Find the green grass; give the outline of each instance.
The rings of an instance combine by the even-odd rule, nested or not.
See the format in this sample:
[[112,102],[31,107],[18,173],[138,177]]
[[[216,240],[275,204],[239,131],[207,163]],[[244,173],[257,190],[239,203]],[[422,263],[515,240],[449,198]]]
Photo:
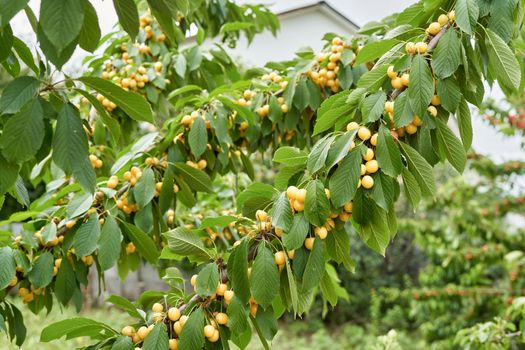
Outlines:
[[25,324],[27,328],[27,338],[20,349],[15,345],[10,343],[4,332],[0,332],[0,350],[13,350],[17,349],[28,350],[70,350],[79,347],[88,345],[92,342],[86,338],[79,338],[67,341],[63,339],[54,341],[47,343],[42,343],[39,341],[41,332],[47,325],[67,318],[78,317],[78,316],[90,318],[101,321],[117,329],[121,329],[124,325],[133,321],[126,313],[119,310],[106,308],[102,309],[83,310],[81,313],[77,314],[73,308],[60,308],[56,302],[52,311],[48,314],[44,311],[37,315],[32,314],[27,307],[17,299],[14,303],[23,313]]

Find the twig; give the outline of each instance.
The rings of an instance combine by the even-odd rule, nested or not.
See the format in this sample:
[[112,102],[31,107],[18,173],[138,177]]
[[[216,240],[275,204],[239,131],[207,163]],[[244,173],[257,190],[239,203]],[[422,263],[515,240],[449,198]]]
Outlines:
[[[442,28],[433,38],[428,41],[427,51],[428,50],[429,51],[434,49],[437,45],[440,39],[444,34],[449,27],[449,24],[445,24]],[[393,91],[391,95],[391,99],[393,100],[399,96],[403,91],[407,89],[407,85]]]

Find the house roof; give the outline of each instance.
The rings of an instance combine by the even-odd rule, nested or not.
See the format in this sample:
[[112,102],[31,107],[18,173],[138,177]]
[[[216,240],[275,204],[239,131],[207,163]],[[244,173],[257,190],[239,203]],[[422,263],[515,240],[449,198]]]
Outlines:
[[291,15],[296,15],[306,11],[310,11],[314,10],[319,9],[325,13],[334,17],[341,22],[352,28],[354,30],[358,30],[359,26],[352,20],[345,15],[334,7],[327,1],[322,0],[311,3],[303,5],[290,8],[283,11],[277,12],[278,17],[285,17]]

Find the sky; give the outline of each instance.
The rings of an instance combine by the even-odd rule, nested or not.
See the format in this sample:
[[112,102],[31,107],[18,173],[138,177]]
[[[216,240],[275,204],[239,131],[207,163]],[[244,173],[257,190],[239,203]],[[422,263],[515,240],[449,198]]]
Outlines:
[[[521,137],[510,138],[499,134],[491,127],[487,125],[479,118],[473,118],[474,132],[474,148],[477,152],[491,156],[494,160],[499,161],[514,159],[520,159],[525,160],[525,152],[520,148]],[[361,26],[370,21],[378,20],[391,14],[400,11],[417,1],[410,0],[326,0],[329,4],[355,23]],[[90,0],[96,9],[99,16],[100,27],[103,35],[113,30],[117,18],[113,6],[113,2],[108,0]],[[275,12],[280,12],[317,2],[310,0],[238,0],[243,3],[263,3],[267,5]],[[26,18],[23,14],[19,14],[14,20],[13,31],[20,36],[33,47],[35,46],[35,39]],[[87,54],[78,49],[75,53],[72,63],[67,69],[76,70],[80,69],[81,58]],[[504,96],[498,87],[491,90],[487,88],[487,95],[500,100]],[[31,0],[30,5],[38,17],[39,0]]]

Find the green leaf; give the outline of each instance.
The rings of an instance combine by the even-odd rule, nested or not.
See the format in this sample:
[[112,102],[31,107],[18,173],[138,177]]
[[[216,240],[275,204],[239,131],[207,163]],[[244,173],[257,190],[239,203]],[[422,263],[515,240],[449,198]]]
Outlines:
[[[172,11],[171,1],[161,0],[148,0],[147,2],[151,11],[153,15],[160,25],[161,28],[172,42],[176,43],[184,40],[184,35],[180,29],[174,25],[174,21],[176,17],[176,10],[174,7]],[[177,36],[177,32],[179,32],[182,38]],[[182,2],[178,2],[179,4]]]
[[0,7],[2,10],[0,13],[0,28],[5,27],[15,15],[25,7],[30,0],[0,0]]
[[408,95],[411,107],[416,115],[420,116],[424,115],[431,100],[434,94],[434,86],[432,74],[424,55],[416,55],[413,59],[411,67],[410,82],[408,89]]
[[500,37],[490,29],[486,29],[486,44],[488,53],[489,63],[493,70],[500,85],[507,90],[514,91],[519,88],[521,80],[521,72],[519,64],[515,56],[512,51],[502,38]]
[[142,349],[145,350],[168,350],[168,333],[166,324],[161,322],[161,323],[156,324],[149,334],[145,337]]
[[208,136],[204,119],[199,117],[194,120],[194,121],[188,134],[188,142],[192,153],[197,159],[206,151],[208,140]]
[[75,273],[68,259],[64,259],[61,264],[56,278],[54,291],[57,298],[61,303],[63,305],[67,305],[73,296],[75,292],[78,288]]
[[111,295],[107,300],[107,302],[128,313],[131,317],[139,319],[143,319],[144,317],[138,310],[136,306],[131,302],[127,299],[121,296],[115,295]]
[[95,77],[89,77],[85,76],[77,79],[86,85],[98,91],[108,99],[113,102],[127,114],[131,118],[138,121],[146,121],[151,123],[155,123],[155,121],[151,107],[144,97],[143,97],[137,93],[130,91],[126,91],[113,83],[104,79]]
[[3,150],[3,154],[8,161],[15,163],[21,163],[31,159],[37,152],[42,144],[45,134],[42,108],[39,101],[36,99],[26,105],[16,114],[7,120],[4,126],[2,135],[0,137],[0,146]]
[[272,222],[273,225],[286,231],[291,227],[293,220],[293,215],[290,203],[287,197],[286,192],[282,192],[279,196],[275,202],[271,212]]
[[99,41],[101,36],[101,33],[98,21],[98,17],[95,9],[88,0],[82,0],[84,12],[84,20],[81,29],[79,39],[79,46],[85,50],[90,52],[94,52],[98,46]]
[[437,85],[437,93],[440,99],[441,105],[444,108],[450,113],[454,113],[458,108],[462,95],[459,87],[456,81],[452,78],[448,78],[443,80],[438,80]]
[[188,68],[190,72],[195,70],[200,67],[202,60],[202,53],[200,48],[197,44],[188,50],[187,58],[188,64]]
[[116,221],[113,216],[107,214],[98,242],[98,261],[102,270],[105,271],[114,266],[120,255],[122,238],[122,233]]
[[120,24],[123,28],[130,36],[133,41],[138,34],[139,28],[139,19],[138,10],[134,0],[113,0],[114,7],[118,17]]
[[284,146],[277,149],[274,154],[273,158],[273,162],[286,164],[288,166],[302,165],[306,164],[308,158],[308,154],[304,151],[299,149],[296,147]]
[[310,101],[310,94],[309,89],[307,83],[307,79],[303,79],[298,80],[300,81],[297,83],[296,90],[294,96],[293,104],[297,107],[298,110],[303,111],[309,105]]
[[228,260],[227,268],[228,277],[235,293],[236,298],[239,298],[244,303],[248,302],[250,295],[250,291],[248,275],[248,240],[244,238],[238,246],[234,248]]
[[174,163],[176,173],[180,174],[184,179],[185,183],[186,181],[194,191],[213,193],[212,182],[208,175],[204,172],[198,169],[196,169],[184,163]]
[[345,90],[343,91],[331,96],[325,100],[323,102],[317,111],[317,117],[316,122],[314,128],[313,136],[314,136],[333,127],[339,118],[351,112],[352,107],[345,102],[350,94],[350,90]]
[[103,334],[108,332],[112,335],[116,335],[118,333],[108,326],[104,324],[87,318],[78,317],[76,318],[71,318],[56,322],[44,328],[41,334],[40,339],[41,342],[49,342],[56,339],[60,339],[61,337],[65,336],[69,339],[77,337],[88,336],[95,338],[102,336],[106,338]]
[[216,291],[219,284],[219,273],[217,265],[214,261],[208,264],[199,272],[196,283],[195,290],[200,297],[207,297],[213,295]]
[[[197,96],[196,92],[200,92],[203,90],[201,86],[195,85],[186,85],[184,86],[176,89],[169,93],[167,99],[171,101],[171,100],[180,95],[183,94],[191,92],[195,92]],[[175,99],[174,101],[171,102],[175,102]]]
[[240,117],[244,118],[245,121],[250,125],[254,125],[255,123],[255,112],[244,106],[242,106],[236,103],[230,99],[224,96],[217,96],[217,99],[228,108],[237,112]]
[[305,206],[304,210],[305,218],[312,224],[316,226],[320,226],[324,225],[330,213],[330,204],[325,192],[325,188],[323,184],[320,180],[313,180],[308,183],[306,188],[307,192],[305,202]]
[[77,256],[82,257],[90,255],[95,251],[97,247],[97,243],[100,235],[100,226],[98,216],[97,214],[92,214],[87,221],[79,228],[75,234],[73,241],[73,247],[75,248],[75,252]]
[[88,100],[93,106],[96,110],[102,122],[108,129],[111,135],[114,142],[118,142],[121,132],[119,122],[115,119],[111,117],[103,106],[101,102],[97,100],[97,98],[93,95],[84,90],[80,89],[74,89],[78,92],[88,99]]
[[179,349],[188,349],[192,350],[203,349],[205,341],[203,330],[205,323],[205,316],[203,308],[198,308],[190,314],[188,319],[185,324],[180,335],[179,342]]
[[409,201],[414,209],[417,207],[421,199],[421,191],[418,183],[412,173],[405,168],[403,168],[402,176],[403,180],[403,184],[405,189],[405,193]]
[[432,66],[434,74],[438,77],[442,79],[449,77],[457,70],[461,62],[460,50],[461,44],[454,28],[449,28],[441,38],[432,54]]
[[[360,147],[356,147],[345,157],[332,175],[329,181],[329,187],[331,195],[331,200],[335,207],[340,207],[351,200],[355,195],[360,177],[360,165],[362,161]],[[324,224],[324,222],[319,225],[318,226]]]
[[402,168],[402,164],[401,155],[399,150],[395,143],[393,138],[389,131],[385,126],[381,125],[378,134],[377,148],[376,152],[376,156],[379,166],[384,173],[392,177],[398,176],[401,172]]
[[157,261],[159,254],[160,254],[157,248],[155,243],[150,236],[149,236],[136,226],[125,222],[122,223],[125,232],[127,236],[133,243],[136,247],[141,256],[143,256],[149,263],[155,264]]
[[395,100],[394,117],[394,121],[395,127],[399,128],[407,125],[411,123],[414,118],[414,113],[409,102],[408,91],[403,91]]
[[15,344],[19,347],[21,347],[25,339],[27,334],[27,330],[24,324],[23,316],[21,312],[14,304],[9,304],[12,312],[12,318],[8,318],[8,323],[10,323],[12,327],[10,330],[10,336],[12,341],[15,336],[16,338],[16,342]]
[[235,296],[231,301],[227,308],[227,313],[229,317],[228,323],[228,327],[230,328],[232,332],[238,334],[244,332],[248,327],[248,319],[249,315],[248,311],[246,307],[240,299]]
[[451,164],[457,171],[461,173],[464,169],[466,164],[466,152],[462,144],[459,140],[442,120],[436,117],[435,122],[437,126],[437,137],[441,144],[448,159]]
[[366,224],[362,225],[360,233],[361,238],[370,248],[384,256],[390,240],[390,230],[388,226],[385,214],[380,208],[374,205],[367,206],[368,219]]
[[67,214],[68,218],[74,218],[83,214],[88,211],[93,203],[94,198],[92,194],[86,193],[82,193],[84,194],[77,195],[71,200],[67,207]]
[[329,255],[334,261],[338,263],[342,263],[348,271],[353,272],[355,269],[355,264],[350,256],[350,239],[348,234],[344,227],[340,227],[342,228],[332,230],[326,239],[326,248]]
[[0,289],[3,290],[7,287],[15,275],[16,273],[16,265],[15,260],[13,254],[13,250],[9,247],[0,248]]
[[34,61],[32,52],[29,48],[23,41],[16,37],[13,37],[13,47],[22,61],[37,75],[39,76],[40,70],[37,66]]
[[476,24],[479,14],[479,8],[476,0],[457,0],[455,8],[455,21],[459,28],[463,31],[472,36],[475,31]]
[[92,193],[95,187],[96,179],[95,173],[88,159],[88,141],[78,111],[69,104],[64,104],[58,115],[57,124],[53,140],[53,161],[63,170],[68,174],[72,173],[75,177],[86,190]]
[[385,104],[387,98],[385,93],[383,91],[379,91],[366,97],[363,102],[362,109],[363,114],[365,122],[373,122],[379,119],[383,113]]
[[50,0],[41,0],[39,23],[43,30],[46,36],[59,53],[62,51],[79,36],[82,26],[84,18],[84,8],[82,2],[77,0],[64,0],[60,1]]
[[[0,61],[6,70],[10,75],[14,77],[18,75],[20,69],[19,62],[16,60],[5,61],[12,55],[13,38],[14,38],[12,30],[11,25],[8,24],[0,30]],[[12,67],[10,64],[8,63],[12,63]]]
[[36,288],[41,288],[45,287],[50,284],[53,278],[53,274],[54,260],[53,255],[48,251],[47,251],[36,257],[33,263],[33,267],[29,273],[28,278],[32,285]]
[[325,164],[328,154],[331,145],[335,138],[335,136],[331,135],[327,135],[319,140],[313,147],[308,157],[307,164],[307,168],[310,173],[315,173],[323,168]]
[[320,282],[325,271],[324,264],[325,242],[318,237],[317,237],[314,242],[313,248],[309,255],[304,272],[303,277],[304,275],[302,286],[301,285],[303,291],[308,291],[319,285]]
[[379,172],[373,175],[374,183],[372,190],[371,198],[375,201],[378,206],[387,211],[393,205],[394,201],[394,182],[392,178],[388,176],[381,172]]
[[422,191],[423,195],[435,196],[436,190],[434,177],[432,172],[432,168],[424,158],[413,148],[407,144],[400,141],[399,145],[406,159],[408,166],[409,171],[413,174]]
[[472,144],[473,136],[472,123],[470,110],[467,103],[464,98],[462,98],[458,109],[456,113],[456,117],[458,121],[458,126],[460,135],[465,151],[469,150]]
[[354,66],[360,65],[360,64],[373,61],[380,57],[394,46],[400,42],[396,39],[384,39],[380,40],[374,42],[368,43],[364,46],[362,48],[357,56],[355,61]]
[[[0,196],[10,189],[15,183],[17,179],[19,170],[19,166],[17,164],[9,163],[0,153],[0,169],[3,169],[0,172]],[[0,204],[0,208],[2,207]]]
[[386,64],[376,67],[362,75],[357,84],[357,88],[363,88],[371,92],[379,90],[387,78],[387,70],[389,65]]
[[282,239],[284,245],[288,250],[292,250],[300,248],[303,244],[305,239],[310,231],[310,226],[308,221],[304,216],[302,212],[293,215],[293,222],[291,228],[287,231],[285,231]]
[[253,183],[247,188],[237,196],[237,207],[240,212],[242,210],[243,215],[248,217],[255,218],[256,210],[260,209],[264,209],[271,205],[273,201],[274,189],[272,186],[266,184],[258,183]]
[[27,76],[22,76],[11,81],[3,90],[0,100],[0,113],[10,114],[18,112],[23,105],[35,98],[40,86],[40,81],[33,77]]
[[155,187],[156,183],[155,178],[155,174],[151,168],[146,168],[143,172],[133,191],[134,197],[140,209],[144,208],[154,197],[156,191]]
[[125,336],[121,336],[117,337],[111,348],[111,350],[133,350],[134,348],[133,341],[132,343],[132,338]]
[[229,224],[238,220],[238,217],[231,215],[222,215],[224,216],[210,217],[206,217],[201,223],[199,227],[200,229],[217,226],[224,227],[228,226]]
[[353,142],[357,133],[357,129],[352,131],[346,132],[337,138],[330,148],[325,164],[327,169],[330,169],[342,160],[348,153],[351,148]]
[[38,25],[37,30],[36,28],[37,38],[41,49],[45,57],[59,69],[70,59],[77,46],[78,42],[78,37],[73,40],[67,47],[60,51],[54,46],[45,33],[41,25]]
[[264,244],[260,244],[257,250],[257,255],[253,264],[250,276],[250,285],[253,297],[258,304],[265,308],[271,304],[273,300],[278,294],[280,281],[279,280],[279,274],[277,266],[274,261],[274,257],[270,249]]
[[[489,22],[489,28],[501,37],[505,42],[509,42],[512,38],[513,30],[513,22],[512,20],[517,1],[513,0],[503,0],[501,1],[496,1],[491,3],[491,6]],[[480,12],[480,17],[484,16]]]
[[179,227],[175,229],[164,233],[164,234],[167,239],[169,249],[174,253],[186,256],[195,256],[199,257],[203,259],[209,259],[211,258],[210,254],[197,234],[188,229],[183,227]]

